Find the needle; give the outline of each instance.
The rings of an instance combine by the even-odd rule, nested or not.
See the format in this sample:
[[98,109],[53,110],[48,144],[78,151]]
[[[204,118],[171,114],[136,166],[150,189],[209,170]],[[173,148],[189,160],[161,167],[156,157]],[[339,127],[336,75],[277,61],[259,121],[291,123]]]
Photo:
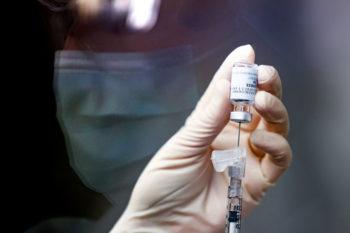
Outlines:
[[241,126],[241,122],[239,122],[238,132],[237,143],[237,147],[239,147],[240,143],[240,132]]

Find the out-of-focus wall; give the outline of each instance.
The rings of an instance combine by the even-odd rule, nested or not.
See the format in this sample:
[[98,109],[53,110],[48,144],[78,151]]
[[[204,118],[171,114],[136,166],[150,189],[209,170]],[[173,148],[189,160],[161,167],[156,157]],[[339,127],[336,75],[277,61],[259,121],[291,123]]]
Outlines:
[[[307,0],[303,1],[262,1],[266,5],[274,6],[278,10],[270,12],[270,17],[286,11],[285,17],[275,18],[277,26],[270,33],[280,45],[280,51],[285,60],[282,65],[282,69],[284,88],[284,100],[290,113],[291,125],[290,141],[294,152],[294,161],[290,170],[286,173],[277,186],[270,190],[261,205],[250,218],[246,219],[243,226],[245,232],[291,233],[330,232],[346,233],[350,231],[350,92],[350,32],[349,28],[350,16],[350,1]],[[261,18],[261,22],[267,22],[266,29],[271,21]],[[286,36],[290,35],[289,39],[278,40]],[[293,17],[288,19],[288,13]],[[278,35],[283,31],[285,35]]]

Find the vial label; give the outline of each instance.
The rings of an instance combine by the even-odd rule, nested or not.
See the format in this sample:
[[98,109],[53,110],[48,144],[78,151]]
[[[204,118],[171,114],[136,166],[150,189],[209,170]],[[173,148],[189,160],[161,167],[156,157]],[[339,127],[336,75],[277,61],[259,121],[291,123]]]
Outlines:
[[231,102],[247,102],[251,103],[254,102],[257,86],[257,69],[252,67],[249,67],[235,66],[232,68],[231,85],[230,98]]

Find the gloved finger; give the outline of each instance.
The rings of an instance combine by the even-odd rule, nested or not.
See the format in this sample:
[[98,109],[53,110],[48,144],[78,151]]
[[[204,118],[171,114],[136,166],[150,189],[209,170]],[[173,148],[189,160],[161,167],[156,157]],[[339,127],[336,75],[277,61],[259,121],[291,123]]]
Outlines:
[[277,70],[272,66],[262,65],[260,65],[258,69],[258,86],[259,90],[262,90],[270,93],[276,96],[281,99],[282,95],[282,85],[280,77]]
[[212,98],[212,93],[216,82],[221,79],[225,79],[230,82],[233,64],[236,62],[241,62],[254,63],[255,57],[255,53],[251,45],[245,45],[237,48],[229,54],[218,70],[215,74],[213,78],[205,92],[201,98],[197,106],[199,108],[205,108],[205,107]]
[[287,140],[283,137],[281,135],[263,130],[257,130],[252,133],[249,139],[251,145],[257,148],[265,153],[265,155],[261,160],[256,157],[248,157],[251,161],[247,164],[245,177],[244,182],[244,187],[247,191],[246,198],[251,199],[256,203],[259,203],[264,196],[266,192],[277,180],[287,168],[291,161],[291,150]]
[[[231,105],[229,101],[229,96],[230,82],[225,79],[221,79],[216,82],[212,95],[212,98],[205,108],[200,109],[196,108],[188,118],[183,128],[180,129],[164,146],[161,151],[171,156],[174,155],[165,151],[169,150],[173,151],[177,151],[176,158],[183,157],[190,157],[195,155],[202,154],[208,150],[208,147],[214,139],[228,122],[229,114],[231,110]],[[176,150],[172,149],[176,147]]]
[[284,136],[287,136],[289,129],[289,120],[288,113],[282,101],[275,96],[267,92],[263,91],[258,91],[255,98],[255,102],[254,107],[261,117],[262,121],[261,122],[257,129],[265,129],[272,132],[278,133]]
[[[141,200],[147,200],[147,207],[159,201],[156,197],[161,196],[169,197],[168,194],[177,192],[179,188],[190,188],[192,192],[185,192],[183,196],[190,195],[194,192],[203,192],[202,187],[206,185],[200,182],[207,183],[211,172],[207,172],[213,169],[209,160],[209,155],[210,151],[209,146],[214,137],[219,133],[228,120],[230,110],[230,104],[228,98],[230,85],[229,81],[222,79],[216,83],[213,93],[213,98],[204,110],[194,110],[182,128],[172,137],[165,143],[152,159],[145,169],[138,182],[134,190],[140,189],[135,193],[143,193],[143,195],[132,197],[134,203],[128,205],[139,209],[138,205],[145,206]],[[187,186],[196,180],[196,187]],[[154,187],[150,186],[155,183],[158,184]],[[168,182],[163,183],[164,179]]]
[[266,154],[261,161],[261,171],[263,175],[268,183],[274,183],[290,165],[292,158],[292,152],[289,144],[287,140],[282,136],[278,134],[262,130],[257,130],[252,133],[250,139],[250,143],[259,149],[265,152]]
[[233,63],[241,61],[253,63],[254,61],[254,51],[250,45],[242,46],[236,49],[227,57],[214,76],[214,78],[189,118],[187,120],[185,125],[167,144],[175,145],[179,148],[184,148],[184,154],[191,155],[203,153],[208,147],[223,128],[227,124],[232,106],[229,101],[230,82],[231,70]]
[[126,25],[129,29],[136,30],[146,31],[152,29],[155,25],[157,21],[158,18],[161,1],[162,0],[130,0],[129,12],[128,13],[126,20]]

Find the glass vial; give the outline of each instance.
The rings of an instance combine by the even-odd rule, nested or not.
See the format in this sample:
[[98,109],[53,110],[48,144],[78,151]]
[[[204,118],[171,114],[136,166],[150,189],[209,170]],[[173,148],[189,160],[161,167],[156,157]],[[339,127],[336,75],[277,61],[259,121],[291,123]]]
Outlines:
[[258,72],[258,67],[256,64],[252,64],[240,62],[234,64],[232,68],[231,82],[230,95],[230,101],[234,106],[230,116],[230,120],[240,123],[247,123],[251,122],[252,114],[251,116],[250,109],[251,105],[254,103],[255,95],[257,90]]

